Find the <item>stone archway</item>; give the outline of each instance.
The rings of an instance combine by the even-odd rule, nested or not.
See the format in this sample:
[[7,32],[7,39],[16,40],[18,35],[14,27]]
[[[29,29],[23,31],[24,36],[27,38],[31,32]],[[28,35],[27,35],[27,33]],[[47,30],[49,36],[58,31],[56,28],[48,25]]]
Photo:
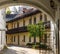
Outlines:
[[[54,9],[52,9],[50,5],[50,1],[49,0],[47,1],[43,0],[45,1],[42,0],[38,1],[40,0],[35,1],[37,0],[24,0],[26,1],[22,0],[5,0],[4,2],[4,0],[0,2],[0,8],[3,8],[9,6],[16,5],[20,5],[20,4],[32,6],[40,9],[43,11],[44,11],[49,14],[53,19],[55,14],[54,13]],[[47,4],[48,4],[48,5],[47,6]]]
[[[41,10],[46,12],[46,13],[52,17],[53,20],[55,16],[54,9],[51,8],[49,4],[50,2],[51,1],[47,1],[39,0],[41,1],[37,0],[38,1],[34,0],[24,0],[26,1],[22,0],[13,1],[11,0],[12,1],[6,0],[7,1],[2,0],[4,1],[0,2],[0,8],[3,8],[14,5],[20,5],[20,4],[32,6],[37,8]],[[48,5],[47,6],[47,4],[48,4]]]

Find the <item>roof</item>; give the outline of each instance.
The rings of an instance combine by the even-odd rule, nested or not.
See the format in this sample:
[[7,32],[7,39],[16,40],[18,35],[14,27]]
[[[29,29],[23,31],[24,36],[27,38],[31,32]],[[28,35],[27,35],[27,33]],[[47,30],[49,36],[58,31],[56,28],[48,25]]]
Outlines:
[[6,21],[9,21],[13,19],[17,14],[6,14]]
[[[10,22],[14,21],[27,17],[34,15],[41,12],[42,11],[36,10],[32,10],[34,11],[29,12],[19,15],[19,14],[14,16],[13,18],[9,18],[6,22]],[[10,14],[10,16],[11,16],[11,15]],[[6,19],[7,19],[7,18],[6,17]]]
[[6,18],[13,18],[18,14],[6,14]]

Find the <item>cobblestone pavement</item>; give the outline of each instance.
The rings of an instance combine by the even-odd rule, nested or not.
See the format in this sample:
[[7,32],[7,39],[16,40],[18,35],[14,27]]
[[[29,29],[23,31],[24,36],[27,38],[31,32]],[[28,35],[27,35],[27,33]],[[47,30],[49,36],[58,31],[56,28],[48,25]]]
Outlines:
[[0,53],[1,54],[39,54],[39,50],[32,49],[28,48],[19,47],[15,46],[11,46],[9,47],[7,48],[9,49],[2,51],[4,52]]

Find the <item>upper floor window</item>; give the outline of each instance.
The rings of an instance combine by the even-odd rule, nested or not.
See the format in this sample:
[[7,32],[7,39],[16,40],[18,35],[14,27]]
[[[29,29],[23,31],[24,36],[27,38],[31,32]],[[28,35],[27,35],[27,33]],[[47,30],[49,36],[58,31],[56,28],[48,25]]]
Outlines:
[[15,22],[14,24],[14,29],[15,27]]
[[40,15],[40,21],[42,21],[42,15]]
[[32,19],[30,17],[29,22],[29,24],[32,24]]
[[15,41],[15,35],[14,37],[14,43]]
[[12,30],[13,28],[13,21],[11,24]]
[[47,21],[47,16],[48,15],[44,14],[44,21]]
[[25,20],[23,20],[23,26],[25,26]]
[[36,24],[36,17],[34,17],[34,24]]
[[8,25],[6,25],[7,30],[8,29]]
[[17,22],[17,27],[19,27],[19,22]]
[[11,24],[13,25],[13,28],[15,28],[15,23]]

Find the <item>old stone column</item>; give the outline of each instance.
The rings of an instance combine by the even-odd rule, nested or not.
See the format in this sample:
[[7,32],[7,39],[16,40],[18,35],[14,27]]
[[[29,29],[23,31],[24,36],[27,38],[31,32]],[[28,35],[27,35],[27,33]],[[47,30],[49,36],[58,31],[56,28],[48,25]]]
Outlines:
[[4,8],[0,10],[0,50],[3,49],[4,45],[6,45],[6,40],[5,35],[6,27],[6,23],[5,18],[6,20],[5,8]]
[[56,34],[56,43],[57,53],[55,54],[60,54],[60,6],[58,4],[56,10],[55,14],[56,12],[55,16],[56,28],[55,26],[56,30],[56,32],[55,30]]

